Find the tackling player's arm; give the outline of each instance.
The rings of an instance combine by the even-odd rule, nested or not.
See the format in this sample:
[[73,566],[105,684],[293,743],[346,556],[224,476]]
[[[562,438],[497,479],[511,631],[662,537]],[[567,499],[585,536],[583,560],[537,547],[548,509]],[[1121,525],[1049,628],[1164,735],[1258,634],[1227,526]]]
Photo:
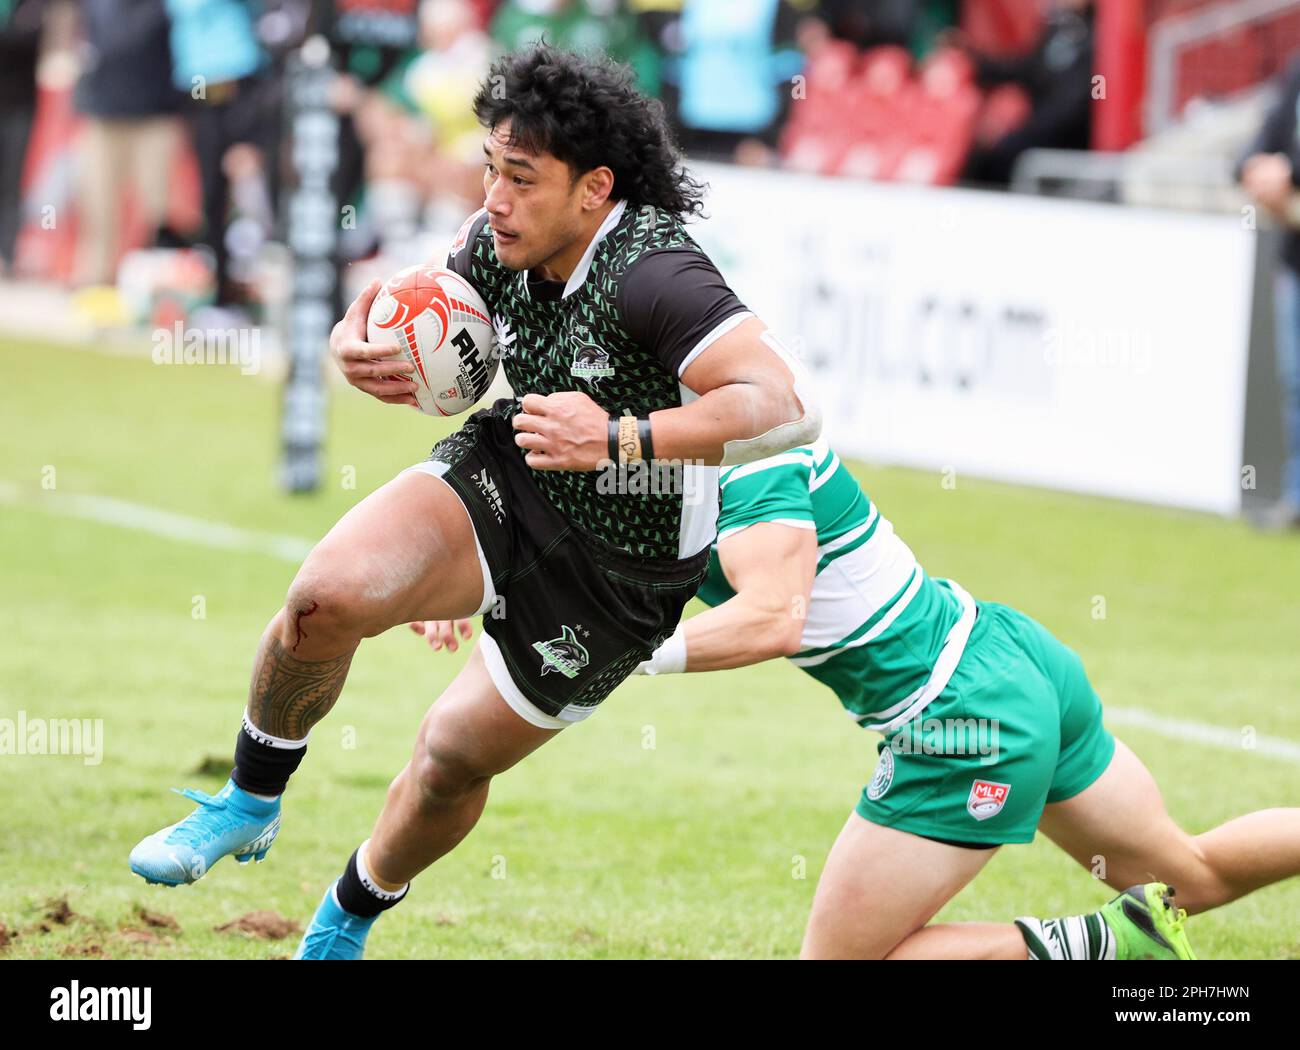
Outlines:
[[718,670],[741,667],[796,653],[800,646],[817,563],[817,535],[814,529],[763,521],[727,536],[718,545],[718,560],[735,596],[720,604],[681,623],[676,633],[638,670],[648,674]]
[[[735,595],[726,601],[681,623],[673,636],[636,670],[649,674],[719,670],[742,667],[793,654],[799,650],[816,567],[817,545],[815,530],[762,521],[724,538],[718,546],[719,562]],[[433,649],[457,650],[457,630],[464,641],[474,633],[470,620],[417,622],[410,625],[413,631],[424,636]]]

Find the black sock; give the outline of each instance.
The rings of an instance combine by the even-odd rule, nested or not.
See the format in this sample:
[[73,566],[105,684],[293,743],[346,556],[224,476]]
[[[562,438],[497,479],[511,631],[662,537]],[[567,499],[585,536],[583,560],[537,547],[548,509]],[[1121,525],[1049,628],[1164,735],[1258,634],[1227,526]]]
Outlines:
[[306,737],[301,741],[288,741],[270,736],[254,727],[245,714],[235,747],[235,764],[230,777],[238,787],[252,794],[276,796],[283,794],[289,779],[301,763],[306,751]]
[[359,867],[358,859],[361,846],[351,856],[341,877],[337,882],[335,890],[339,905],[350,914],[367,918],[376,916],[400,902],[409,893],[409,883],[396,893],[390,893],[379,888]]

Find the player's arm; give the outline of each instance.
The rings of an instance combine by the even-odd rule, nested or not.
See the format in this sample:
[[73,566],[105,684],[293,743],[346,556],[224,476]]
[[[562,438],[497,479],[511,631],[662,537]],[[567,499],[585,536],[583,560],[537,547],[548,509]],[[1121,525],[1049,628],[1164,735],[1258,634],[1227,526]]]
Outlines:
[[736,596],[681,623],[673,636],[639,669],[648,674],[720,670],[757,664],[777,657],[792,655],[799,650],[817,563],[816,530],[764,521],[723,538],[718,545],[718,560]]
[[702,396],[686,405],[649,414],[655,458],[701,461],[709,465],[747,463],[817,440],[822,421],[799,366],[759,319],[751,316],[719,338],[680,374],[683,385]]
[[[749,463],[816,440],[822,421],[804,369],[761,322],[744,307],[706,256],[694,250],[677,248],[652,252],[633,263],[624,274],[617,293],[619,316],[626,331],[655,357],[694,396],[679,407],[651,412],[646,419],[654,460],[693,460],[712,465]],[[610,416],[585,393],[565,392],[546,396],[527,394],[513,420],[517,444],[529,451],[525,462],[539,469],[593,470],[609,458]]]
[[618,304],[624,327],[640,344],[650,350],[692,396],[679,407],[652,412],[649,419],[654,457],[727,465],[749,463],[816,440],[822,422],[803,368],[767,327],[744,306],[706,255],[691,250],[669,249],[647,255],[629,267],[620,286]]

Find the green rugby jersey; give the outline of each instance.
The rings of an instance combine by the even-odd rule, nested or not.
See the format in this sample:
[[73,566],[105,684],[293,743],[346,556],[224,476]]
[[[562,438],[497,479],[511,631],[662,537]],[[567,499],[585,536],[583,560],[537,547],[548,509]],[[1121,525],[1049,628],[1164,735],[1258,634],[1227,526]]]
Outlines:
[[[799,652],[790,658],[793,663],[832,689],[852,716],[868,728],[888,729],[910,720],[944,688],[961,655],[975,616],[974,601],[953,582],[932,580],[824,440],[755,462],[721,469],[718,541],[755,523],[773,522],[817,531],[818,561]],[[723,572],[714,542],[707,577],[697,596],[709,605],[719,605],[735,595]]]
[[[648,205],[633,209],[621,200],[613,208],[565,285],[506,267],[498,260],[486,210],[470,216],[451,247],[446,266],[468,280],[488,305],[501,349],[501,366],[516,396],[580,390],[609,412],[640,416],[681,405],[698,396],[679,381],[682,373],[712,342],[751,316],[676,216]],[[572,522],[610,544],[642,557],[684,559],[703,551],[713,538],[717,509],[717,467],[688,465],[674,491],[632,486],[620,494],[601,484],[602,471],[534,471],[531,476],[542,494]],[[457,436],[452,434],[435,449],[435,458],[455,457]],[[500,401],[491,410],[509,419],[519,410],[517,401]]]

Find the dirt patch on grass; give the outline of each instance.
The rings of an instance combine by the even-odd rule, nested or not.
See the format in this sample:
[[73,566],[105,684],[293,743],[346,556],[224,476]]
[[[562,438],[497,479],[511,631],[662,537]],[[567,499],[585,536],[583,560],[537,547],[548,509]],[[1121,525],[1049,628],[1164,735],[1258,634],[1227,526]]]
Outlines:
[[279,940],[302,931],[298,923],[270,910],[258,910],[246,914],[226,923],[214,927],[214,932],[227,933],[237,933],[265,940]]
[[92,939],[63,946],[59,953],[62,957],[105,959],[111,958],[103,944]]
[[180,933],[180,925],[174,917],[162,913],[150,911],[142,906],[137,906],[137,916],[144,925],[154,929],[164,929]]
[[45,919],[52,923],[63,926],[68,925],[75,921],[79,921],[82,917],[73,912],[65,896],[58,898],[50,898],[45,905]]

